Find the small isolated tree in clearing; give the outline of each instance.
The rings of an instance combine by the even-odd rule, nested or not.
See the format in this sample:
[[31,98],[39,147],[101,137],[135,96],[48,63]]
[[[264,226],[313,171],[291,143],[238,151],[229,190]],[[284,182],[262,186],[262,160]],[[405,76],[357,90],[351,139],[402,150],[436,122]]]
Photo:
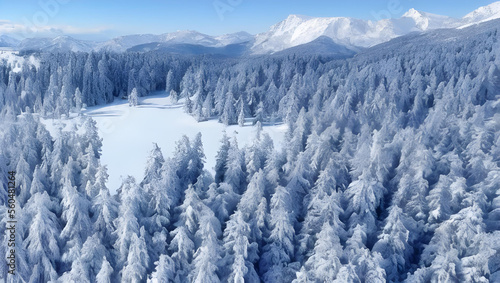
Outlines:
[[240,111],[238,117],[238,125],[241,127],[243,127],[245,123],[245,115],[243,103],[241,103],[241,106]]
[[171,102],[174,104],[176,104],[178,102],[179,96],[178,92],[174,91],[176,90],[171,90],[170,93]]
[[129,106],[134,106],[134,107],[138,105],[138,92],[136,88],[134,88],[128,97]]
[[74,97],[75,108],[74,109],[76,113],[80,113],[83,107],[83,99],[82,94],[79,88],[76,88],[75,92]]

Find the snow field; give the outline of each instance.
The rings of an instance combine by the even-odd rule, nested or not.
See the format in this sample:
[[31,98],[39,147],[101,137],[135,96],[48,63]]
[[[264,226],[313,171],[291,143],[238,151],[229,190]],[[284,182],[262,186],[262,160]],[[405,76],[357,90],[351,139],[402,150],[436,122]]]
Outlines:
[[[145,97],[141,97],[138,107],[130,107],[126,100],[116,99],[113,103],[102,106],[90,107],[82,113],[91,116],[97,123],[100,136],[103,140],[101,164],[107,165],[109,177],[107,185],[112,193],[116,192],[126,174],[133,176],[138,181],[142,180],[147,159],[154,142],[160,147],[165,158],[172,156],[177,142],[184,134],[192,140],[197,133],[201,131],[206,160],[205,169],[214,174],[215,159],[224,131],[232,138],[236,138],[240,148],[251,144],[257,129],[248,121],[243,128],[236,125],[226,126],[214,119],[199,123],[191,116],[184,112],[182,100],[178,104],[173,104],[164,92],[157,92]],[[285,124],[276,125],[263,127],[263,133],[268,133],[273,140],[275,148],[281,148],[286,128]],[[66,130],[70,130],[73,124],[79,120],[76,116],[66,120],[43,120],[52,135],[57,134],[57,129],[61,126]]]

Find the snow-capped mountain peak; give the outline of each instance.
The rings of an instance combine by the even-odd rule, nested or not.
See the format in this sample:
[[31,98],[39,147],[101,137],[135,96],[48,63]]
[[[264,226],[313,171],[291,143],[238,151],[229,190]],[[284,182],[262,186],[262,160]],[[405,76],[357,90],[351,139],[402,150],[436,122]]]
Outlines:
[[302,22],[307,21],[314,18],[314,17],[303,15],[296,14],[292,14],[287,17],[284,22],[291,24],[295,23],[299,23]]
[[272,26],[268,32],[262,33],[257,35],[252,51],[255,54],[261,54],[278,52],[288,48],[311,42],[319,37],[324,36],[331,38],[335,43],[344,45],[349,47],[364,46],[369,46],[374,42],[370,38],[384,28],[373,22],[344,17],[325,17],[317,18],[294,15],[292,15],[281,22]]
[[447,28],[455,26],[456,19],[445,16],[419,11],[413,8],[412,8],[404,14],[401,18],[403,19],[408,18],[406,19],[411,19],[414,21],[416,29],[423,31],[430,29]]
[[499,1],[483,7],[481,7],[463,17],[463,19],[471,24],[483,22],[495,19],[500,18],[500,1]]
[[415,18],[421,17],[422,15],[423,14],[419,11],[413,8],[412,8],[406,12],[402,17]]
[[457,28],[490,20],[500,18],[500,1],[478,9],[463,18],[453,18],[420,11],[413,8],[404,13],[400,18],[384,19],[377,21],[364,20],[345,17],[316,18],[298,15],[290,15],[284,20],[274,25],[266,32],[257,35],[251,51],[255,54],[262,54],[278,52],[282,50],[310,42],[322,36],[330,37],[335,43],[344,45],[352,49],[359,47],[370,47],[385,42],[389,40],[415,31],[419,32],[444,28]]
[[290,15],[284,20],[272,26],[270,30],[277,34],[283,34],[291,31],[295,29],[300,25],[305,22],[313,18],[299,15],[295,15],[293,14],[291,15]]

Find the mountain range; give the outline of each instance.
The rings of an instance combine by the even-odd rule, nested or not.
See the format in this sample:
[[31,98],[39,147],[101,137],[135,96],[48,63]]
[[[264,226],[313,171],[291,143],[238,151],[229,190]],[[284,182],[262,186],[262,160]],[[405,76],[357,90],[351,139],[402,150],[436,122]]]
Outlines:
[[20,41],[14,38],[10,37],[6,35],[0,35],[0,47],[15,47],[19,45]]
[[80,40],[67,36],[59,36],[55,38],[31,38],[20,41],[5,35],[0,36],[0,47],[9,47],[25,51],[47,52],[64,51],[84,52],[104,50],[116,52],[123,52],[127,51],[140,52],[156,51],[185,54],[216,54],[228,56],[304,53],[330,55],[338,57],[349,57],[361,50],[413,32],[425,32],[430,30],[446,28],[461,28],[495,19],[500,18],[500,1],[477,9],[461,18],[455,18],[428,13],[411,9],[398,18],[375,21],[344,17],[312,17],[297,15],[290,15],[284,20],[270,27],[269,31],[254,35],[245,32],[241,32],[219,36],[212,36],[194,31],[180,31],[158,35],[148,34],[141,34],[122,36],[103,42],[96,42]]

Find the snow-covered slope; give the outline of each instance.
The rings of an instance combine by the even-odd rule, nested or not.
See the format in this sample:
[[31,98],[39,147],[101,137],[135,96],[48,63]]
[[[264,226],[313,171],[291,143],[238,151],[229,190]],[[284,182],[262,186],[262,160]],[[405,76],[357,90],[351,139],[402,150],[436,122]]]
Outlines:
[[484,35],[490,33],[494,33],[500,26],[500,19],[496,19],[490,21],[462,28],[432,30],[424,33],[413,33],[396,38],[389,41],[366,49],[356,55],[355,61],[367,61],[380,60],[389,56],[393,56],[399,52],[415,52],[415,50],[420,50],[430,45],[435,46],[444,46],[458,42],[467,42],[474,37],[479,38],[479,35]]
[[[99,134],[103,139],[101,163],[108,166],[109,177],[108,186],[112,192],[116,191],[122,183],[122,174],[126,172],[138,180],[142,180],[149,151],[153,148],[153,142],[158,144],[165,156],[170,156],[175,149],[176,142],[181,139],[183,135],[194,138],[197,133],[201,132],[206,161],[205,168],[214,174],[215,159],[224,130],[231,137],[236,137],[239,145],[243,147],[253,140],[256,128],[247,123],[246,127],[232,126],[226,126],[214,120],[199,123],[191,116],[184,113],[182,101],[177,104],[172,104],[164,92],[158,92],[142,99],[138,107],[130,107],[125,100],[117,100],[111,104],[103,106],[91,107],[84,114],[91,116],[97,123]],[[263,131],[269,134],[273,140],[276,148],[281,148],[286,128],[283,124],[274,126],[264,126]],[[52,135],[57,134],[57,129],[62,126],[70,131],[72,123],[78,123],[78,117],[68,120],[43,120]]]
[[283,21],[271,27],[269,31],[257,35],[251,51],[255,54],[261,54],[272,53],[310,42],[322,36],[329,37],[337,43],[352,48],[373,46],[412,32],[419,32],[441,28],[456,28],[495,19],[500,17],[500,1],[480,8],[460,19],[423,12],[411,9],[398,19],[385,19],[378,21],[374,21],[343,17],[317,18],[295,15],[291,15]]
[[330,37],[322,36],[310,42],[296,46],[275,53],[273,54],[278,56],[283,55],[287,56],[295,54],[296,55],[321,55],[326,56],[332,58],[349,58],[355,56],[356,52],[342,45],[336,44]]
[[470,25],[480,23],[491,20],[500,18],[500,2],[496,2],[487,6],[481,7],[463,17],[462,19],[464,25]]

